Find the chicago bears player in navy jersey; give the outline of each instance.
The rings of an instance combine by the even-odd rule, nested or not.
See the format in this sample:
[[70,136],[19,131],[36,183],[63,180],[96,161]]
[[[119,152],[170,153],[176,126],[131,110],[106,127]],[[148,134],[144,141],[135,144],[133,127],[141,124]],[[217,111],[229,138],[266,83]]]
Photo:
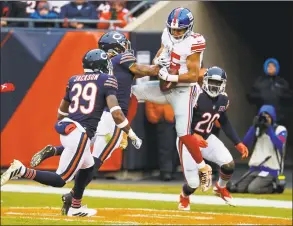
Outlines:
[[72,198],[72,204],[67,213],[68,216],[91,216],[96,214],[96,210],[87,208],[86,206],[81,207],[81,200],[83,193],[85,187],[92,178],[94,167],[94,160],[90,151],[90,140],[94,135],[104,109],[107,105],[118,128],[123,130],[133,142],[138,149],[141,146],[142,142],[132,130],[119,105],[116,96],[118,89],[118,84],[116,78],[112,75],[112,64],[107,55],[103,50],[97,49],[88,51],[83,59],[83,66],[85,74],[71,77],[68,83],[65,96],[61,102],[58,112],[58,121],[55,125],[56,130],[60,135],[60,140],[64,148],[60,159],[58,168],[56,172],[41,171],[27,168],[19,161],[15,160],[7,171],[1,177],[1,186],[5,184],[9,179],[25,178],[36,181],[45,185],[50,185],[56,187],[62,187],[76,176],[76,182],[77,186]]
[[[131,88],[134,77],[152,76],[156,76],[161,68],[157,65],[146,65],[138,64],[131,48],[131,43],[122,33],[115,31],[111,31],[104,34],[100,39],[98,43],[99,47],[105,51],[111,59],[113,66],[113,71],[118,83],[119,88],[117,94],[118,103],[125,115],[128,113],[128,106],[131,92]],[[115,125],[108,108],[105,108],[98,126],[95,136],[92,140],[93,148],[93,154],[95,161],[95,171],[97,171],[102,165],[105,160],[109,158],[114,151],[120,148],[124,149],[127,145],[127,135]],[[40,164],[45,159],[55,155],[60,155],[63,150],[63,146],[55,147],[49,145],[33,156],[31,164],[34,167]],[[72,194],[70,193],[63,196],[62,201],[63,199],[64,204],[61,212],[65,215],[71,205],[71,198]],[[74,192],[76,185],[73,189],[72,193]]]
[[[214,193],[223,199],[228,205],[234,205],[231,196],[226,188],[227,183],[231,177],[235,167],[233,159],[229,151],[221,141],[216,136],[211,133],[215,121],[217,120],[221,123],[221,127],[227,136],[234,144],[237,149],[241,154],[243,159],[248,156],[248,149],[241,141],[228,119],[226,111],[229,105],[229,100],[225,90],[227,76],[224,70],[218,67],[210,67],[204,75],[202,88],[198,85],[196,85],[196,92],[194,106],[192,123],[193,135],[199,138],[203,142],[201,145],[201,152],[204,158],[217,164],[220,168],[220,177],[214,188]],[[183,143],[177,138],[177,147],[187,184],[182,185],[184,186],[180,195],[180,202],[178,208],[181,210],[190,210],[189,196],[196,190],[199,185],[199,179],[197,165]],[[209,180],[210,187],[212,182],[210,175]]]

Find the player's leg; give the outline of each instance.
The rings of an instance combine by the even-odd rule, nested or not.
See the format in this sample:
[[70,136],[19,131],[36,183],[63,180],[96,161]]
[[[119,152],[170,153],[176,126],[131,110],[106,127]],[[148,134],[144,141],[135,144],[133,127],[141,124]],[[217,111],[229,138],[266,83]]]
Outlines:
[[34,155],[32,158],[30,163],[31,167],[35,167],[42,163],[45,159],[55,156],[60,156],[62,153],[64,149],[64,147],[62,146],[56,146],[48,145]]
[[[94,142],[92,155],[94,158],[95,163],[94,167],[93,172],[97,172],[102,165],[104,161],[110,157],[113,152],[119,149],[120,142],[121,142],[123,137],[122,133],[123,133],[121,129],[117,128],[110,112],[104,112],[102,116],[101,120],[97,128],[96,136],[92,139]],[[72,203],[73,194],[79,193],[84,191],[85,187],[91,182],[93,175],[86,180],[82,175],[84,173],[81,169],[77,174],[74,187],[71,192],[62,196],[63,205],[62,210],[62,215],[66,215],[68,210]]]
[[128,113],[127,117],[129,122],[131,123],[135,116],[137,111],[139,101],[148,101],[160,104],[164,104],[168,103],[166,99],[165,94],[161,92],[160,88],[159,81],[150,81],[139,85],[136,85],[132,86],[132,93],[128,109]]
[[66,141],[65,144],[71,144],[63,152],[59,162],[59,166],[56,172],[52,172],[36,170],[25,167],[20,161],[16,160],[12,163],[11,167],[1,176],[1,186],[7,182],[8,180],[22,177],[23,178],[30,179],[45,185],[49,185],[55,187],[63,187],[67,181],[70,181],[73,177],[76,170],[71,169],[76,169],[81,157],[85,147],[85,143],[89,142],[86,134],[79,132],[76,128],[73,132],[66,136],[60,136],[62,142],[62,139]]
[[202,149],[202,154],[204,158],[208,160],[217,164],[220,168],[220,176],[213,189],[214,193],[220,197],[228,204],[234,206],[233,202],[232,197],[226,187],[227,184],[231,178],[235,168],[235,164],[234,163],[233,158],[229,151],[225,146],[222,141],[218,139],[215,135],[211,134],[207,140],[208,144],[208,147]]
[[[94,172],[94,160],[91,154],[90,149],[90,141],[85,133],[83,133],[76,129],[69,135],[73,135],[71,137],[67,136],[61,136],[61,142],[65,148],[60,158],[59,166],[56,172],[67,182],[72,180],[75,175],[75,191],[72,195],[72,205],[68,207],[66,212],[68,216],[91,216],[96,214],[96,210],[87,208],[81,206],[82,196],[88,181],[91,180]],[[75,149],[77,151],[71,151]]]
[[188,151],[186,147],[183,143],[178,137],[177,140],[177,150],[179,155],[180,161],[183,171],[186,182],[182,187],[182,191],[180,195],[178,209],[187,211],[190,210],[190,201],[189,196],[195,192],[195,191],[198,187],[200,183],[199,178],[197,165],[196,163]]
[[[193,105],[194,95],[196,91],[196,86],[192,87],[180,87],[173,89],[171,93],[166,95],[167,100],[172,106],[174,112],[176,124],[176,129],[177,135],[182,143],[184,144],[191,155],[197,164],[200,164],[198,168],[202,168],[201,165],[205,166],[202,157],[197,139],[191,135],[191,124],[193,113]],[[207,186],[209,172],[206,167],[201,169],[200,178],[202,189],[207,190],[209,186]]]

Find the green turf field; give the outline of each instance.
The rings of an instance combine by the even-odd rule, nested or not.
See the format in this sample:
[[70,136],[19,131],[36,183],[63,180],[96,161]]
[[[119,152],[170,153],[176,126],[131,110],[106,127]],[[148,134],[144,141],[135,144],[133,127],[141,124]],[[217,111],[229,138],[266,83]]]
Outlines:
[[[120,209],[134,208],[160,210],[177,210],[178,203],[174,202],[123,199],[84,197],[83,202],[91,208],[97,208],[99,211],[96,218],[79,218],[77,221],[76,218],[69,218],[59,217],[59,209],[62,205],[60,195],[54,194],[22,193],[8,192],[1,192],[1,207],[5,213],[1,211],[1,225],[22,224],[33,225],[56,224],[117,224],[131,224],[132,220],[137,218],[129,217],[129,221],[122,217],[116,219],[118,220],[112,222],[113,217],[108,216],[108,212],[103,213],[102,208],[122,208]],[[226,214],[253,215],[284,218],[292,220],[292,209],[260,207],[232,207],[225,205],[198,205],[192,204],[191,209],[194,214],[198,212],[215,213],[223,213],[222,217]],[[130,191],[154,193],[158,193],[179,194],[181,185],[161,185],[127,184],[96,184],[92,183],[88,189],[112,190],[121,191]],[[275,200],[292,200],[292,190],[287,189],[284,194],[276,195],[250,195],[240,194],[234,195],[234,197],[248,197]],[[37,185],[37,183],[20,181],[14,181],[9,184],[30,184]],[[43,207],[53,207],[54,209],[43,215]],[[9,209],[14,207],[21,208],[19,213],[14,209],[13,211]],[[157,224],[167,224],[160,221],[163,218],[156,215],[159,218]],[[105,220],[99,219],[99,213],[106,217]],[[155,217],[152,217],[149,222],[153,225]],[[146,215],[143,218],[139,217],[139,221],[145,219]],[[176,214],[177,218],[184,217],[180,215]],[[200,192],[197,192],[197,195],[204,195]],[[173,224],[177,223],[174,218]],[[71,187],[72,183],[66,186]],[[143,221],[142,224],[149,224]],[[188,220],[187,224],[192,224]],[[208,194],[212,195],[210,191]]]

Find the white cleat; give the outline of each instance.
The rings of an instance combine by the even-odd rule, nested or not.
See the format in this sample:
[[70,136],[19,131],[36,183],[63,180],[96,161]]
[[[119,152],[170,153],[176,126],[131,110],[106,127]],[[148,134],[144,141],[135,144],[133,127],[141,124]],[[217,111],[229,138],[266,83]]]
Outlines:
[[83,206],[79,208],[74,208],[70,207],[68,211],[67,216],[82,217],[88,217],[96,215],[97,211],[98,210],[92,209],[87,208],[86,204],[85,206]]
[[21,174],[22,168],[25,169],[25,167],[20,161],[16,160],[15,159],[9,168],[8,168],[6,172],[4,172],[1,176],[1,186],[2,186],[8,182],[9,180],[13,179],[17,179],[21,177],[23,175]]

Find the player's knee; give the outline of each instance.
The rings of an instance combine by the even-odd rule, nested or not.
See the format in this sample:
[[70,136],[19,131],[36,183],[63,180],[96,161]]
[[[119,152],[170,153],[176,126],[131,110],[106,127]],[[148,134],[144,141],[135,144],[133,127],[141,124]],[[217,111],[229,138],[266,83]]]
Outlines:
[[224,174],[229,175],[233,174],[235,168],[235,164],[233,160],[231,162],[224,164],[220,167],[222,173]]
[[60,187],[58,188],[64,187],[67,182],[68,181],[63,180],[61,177],[57,180],[55,180],[55,183],[53,187]]
[[103,163],[103,161],[101,159],[94,157],[94,162],[95,162],[94,166],[94,170],[95,172],[99,170]]
[[196,178],[195,176],[187,179],[187,183],[190,188],[194,189],[198,188],[200,183],[199,178]]

